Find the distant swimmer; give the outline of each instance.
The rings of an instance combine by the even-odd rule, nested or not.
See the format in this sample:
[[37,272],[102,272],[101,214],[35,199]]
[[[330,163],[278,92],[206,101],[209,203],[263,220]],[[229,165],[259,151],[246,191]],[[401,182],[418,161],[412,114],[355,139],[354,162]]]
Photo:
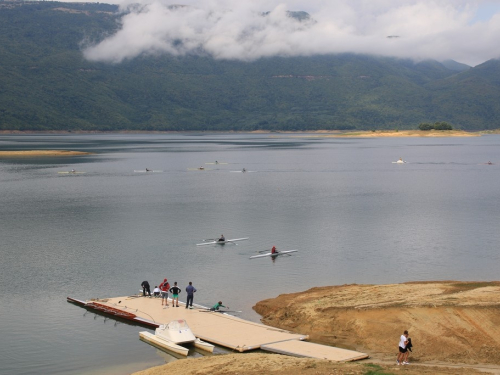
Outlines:
[[220,238],[217,240],[220,242],[224,242],[225,240],[225,238],[223,234],[222,234]]
[[220,301],[211,308],[209,309],[212,311],[218,311],[220,307],[229,308],[229,307],[224,306],[222,303],[222,301]]
[[275,254],[279,253],[279,250],[278,252],[275,246],[273,246],[271,250],[271,254]]

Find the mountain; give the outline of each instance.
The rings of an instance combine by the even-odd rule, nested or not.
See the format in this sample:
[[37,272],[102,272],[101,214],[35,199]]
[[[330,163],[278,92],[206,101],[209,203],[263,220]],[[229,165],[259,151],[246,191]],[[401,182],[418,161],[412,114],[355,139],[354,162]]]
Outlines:
[[[0,130],[221,130],[257,130],[374,129],[415,128],[422,122],[447,121],[457,128],[478,130],[498,128],[500,115],[500,62],[493,60],[473,68],[454,62],[420,61],[351,54],[329,55],[306,57],[281,57],[263,58],[253,62],[217,60],[203,54],[178,57],[166,55],[144,56],[118,64],[97,63],[85,60],[81,52],[84,45],[97,42],[114,33],[119,26],[118,7],[109,4],[44,2],[0,1]],[[290,17],[309,19],[306,12],[289,12]]]

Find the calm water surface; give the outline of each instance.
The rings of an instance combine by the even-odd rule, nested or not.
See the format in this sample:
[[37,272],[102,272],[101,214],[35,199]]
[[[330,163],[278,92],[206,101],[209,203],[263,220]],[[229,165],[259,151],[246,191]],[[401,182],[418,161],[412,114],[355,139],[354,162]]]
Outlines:
[[[194,302],[209,305],[220,300],[241,312],[240,317],[258,322],[259,317],[251,308],[257,301],[284,293],[302,291],[314,286],[354,283],[393,283],[418,280],[498,280],[500,231],[500,135],[469,138],[336,139],[265,135],[48,135],[0,136],[0,150],[61,149],[91,151],[93,155],[67,158],[0,158],[0,236],[1,240],[0,289],[0,374],[125,374],[176,359],[140,341],[137,334],[144,328],[115,322],[66,302],[66,296],[82,299],[135,294],[144,280],[157,284],[165,277],[184,286],[191,280],[198,289]],[[275,260],[247,258],[274,245],[281,249],[300,249],[296,255]],[[196,247],[197,242],[223,234],[228,238],[251,237],[237,245]],[[162,171],[157,173],[135,173],[146,168]],[[403,165],[393,164],[400,156],[409,162]],[[86,174],[59,174],[74,169]],[[189,170],[205,165],[206,171]],[[228,164],[204,164],[217,160]],[[244,167],[251,173],[238,173]]]

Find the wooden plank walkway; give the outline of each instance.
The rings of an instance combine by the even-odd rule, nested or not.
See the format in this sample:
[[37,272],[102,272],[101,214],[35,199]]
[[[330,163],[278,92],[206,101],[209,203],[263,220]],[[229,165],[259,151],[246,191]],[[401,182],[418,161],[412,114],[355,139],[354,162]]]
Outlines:
[[314,343],[295,340],[286,341],[272,344],[266,344],[260,347],[262,350],[269,351],[276,353],[299,357],[305,357],[330,360],[338,362],[342,362],[353,361],[368,358],[367,354],[355,351],[338,348]]
[[[96,299],[85,301],[75,299],[68,297],[68,301],[90,309],[99,311],[141,324],[153,327],[168,323],[173,320],[180,319],[186,320],[194,335],[202,340],[241,352],[262,348],[271,351],[283,350],[283,354],[319,358],[312,355],[313,350],[307,349],[303,346],[281,346],[286,342],[298,343],[308,339],[308,335],[295,334],[288,331],[271,327],[258,323],[248,321],[231,315],[208,311],[204,306],[196,305],[196,309],[186,309],[184,303],[180,302],[180,307],[172,307],[172,301],[169,299],[169,308],[164,308],[161,304],[161,299],[145,297],[139,296],[131,296]],[[332,360],[345,360],[345,355],[329,355]],[[346,350],[321,345],[313,344],[319,347],[340,351]],[[363,353],[354,352],[363,358],[368,356]],[[270,346],[277,343],[281,344],[277,346]],[[319,357],[326,358],[326,354]]]

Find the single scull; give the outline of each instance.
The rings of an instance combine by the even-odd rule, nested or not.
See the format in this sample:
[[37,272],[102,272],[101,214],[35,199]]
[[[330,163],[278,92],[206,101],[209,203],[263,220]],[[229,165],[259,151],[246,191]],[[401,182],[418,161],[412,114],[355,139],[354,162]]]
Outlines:
[[244,238],[232,239],[222,241],[216,240],[212,240],[208,242],[204,242],[199,244],[196,245],[198,246],[209,245],[213,245],[217,244],[222,245],[228,243],[233,243],[239,241],[247,240],[250,238],[248,237]]
[[274,253],[270,252],[268,253],[251,256],[250,259],[265,257],[269,256],[274,257],[281,255],[289,254],[294,252],[298,252],[298,250],[284,250]]

